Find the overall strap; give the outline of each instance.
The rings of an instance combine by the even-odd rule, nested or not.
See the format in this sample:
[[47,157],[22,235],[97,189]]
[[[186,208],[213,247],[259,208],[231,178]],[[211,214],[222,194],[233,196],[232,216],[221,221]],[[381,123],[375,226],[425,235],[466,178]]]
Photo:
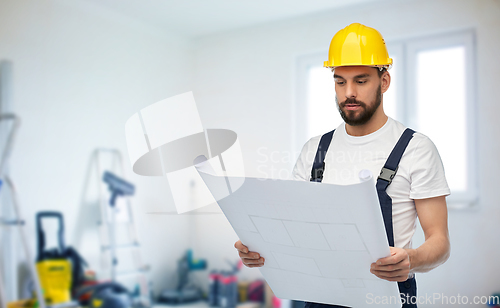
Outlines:
[[380,175],[378,176],[376,186],[377,190],[381,190],[385,191],[392,181],[398,169],[399,163],[406,148],[412,138],[415,131],[407,127],[401,136],[386,161],[384,166],[381,171]]
[[386,191],[387,188],[391,183],[397,171],[399,163],[406,148],[413,135],[414,131],[410,129],[406,129],[400,137],[386,161],[376,182],[376,188],[381,208],[384,224],[389,245],[390,246],[394,247],[394,239],[392,213],[392,200]]
[[311,177],[310,181],[317,182],[321,182],[323,178],[323,174],[325,166],[324,160],[328,149],[332,139],[333,134],[335,129],[325,134],[321,137],[319,145],[316,154],[313,164],[311,172]]

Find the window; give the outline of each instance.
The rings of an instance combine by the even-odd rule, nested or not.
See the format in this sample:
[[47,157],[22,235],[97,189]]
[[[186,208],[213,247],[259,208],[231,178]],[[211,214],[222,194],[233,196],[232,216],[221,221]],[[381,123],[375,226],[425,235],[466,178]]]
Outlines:
[[[439,150],[446,172],[448,184],[452,192],[447,201],[453,207],[469,206],[477,202],[477,186],[475,142],[476,138],[475,113],[474,34],[472,30],[424,37],[387,41],[388,50],[394,64],[390,71],[391,77],[391,86],[384,96],[384,109],[387,115],[428,136]],[[298,57],[296,69],[297,92],[295,96],[293,143],[296,151],[310,138],[324,133],[333,129],[342,123],[335,101],[335,94],[332,73],[321,65],[327,58],[327,51]]]

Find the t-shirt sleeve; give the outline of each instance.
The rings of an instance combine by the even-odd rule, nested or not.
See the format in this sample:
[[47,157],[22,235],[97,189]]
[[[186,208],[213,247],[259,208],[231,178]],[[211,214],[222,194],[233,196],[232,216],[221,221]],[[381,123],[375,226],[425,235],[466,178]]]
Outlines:
[[292,180],[296,180],[309,181],[310,179],[309,173],[307,170],[307,166],[309,165],[307,161],[308,146],[310,142],[309,140],[303,147],[301,152],[297,160],[292,172]]
[[414,150],[411,167],[410,168],[410,176],[411,184],[409,197],[412,199],[422,199],[435,197],[450,194],[450,190],[447,183],[443,164],[437,149],[433,142],[428,137],[424,136],[419,142]]

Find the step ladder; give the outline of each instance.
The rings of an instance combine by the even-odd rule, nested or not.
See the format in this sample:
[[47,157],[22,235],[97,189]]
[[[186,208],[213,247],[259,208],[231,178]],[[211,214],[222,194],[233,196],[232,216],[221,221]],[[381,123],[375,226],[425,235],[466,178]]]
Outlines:
[[[141,255],[141,247],[136,228],[130,198],[126,197],[117,198],[117,203],[115,207],[109,206],[109,201],[111,196],[106,185],[102,180],[104,172],[108,171],[124,179],[125,171],[121,152],[117,149],[103,148],[96,148],[92,154],[91,165],[95,164],[95,171],[97,175],[99,185],[98,194],[99,198],[100,218],[98,222],[101,245],[101,257],[102,269],[107,269],[111,280],[120,282],[126,279],[134,278],[139,288],[141,303],[146,306],[151,306],[151,296],[148,277],[149,265],[144,265]],[[125,269],[119,269],[120,259],[118,253],[122,256],[128,253],[132,260],[132,267]],[[117,243],[116,238],[116,231],[119,226],[125,227],[127,235],[122,243]]]
[[[0,225],[4,231],[12,228],[17,229],[21,239],[21,245],[24,251],[30,273],[33,281],[39,308],[45,308],[45,302],[43,298],[41,286],[37,271],[35,265],[35,260],[32,255],[29,246],[25,229],[25,222],[22,218],[20,212],[20,207],[16,190],[14,184],[5,170],[11,153],[16,133],[20,124],[19,118],[13,114],[0,114],[0,129],[5,130],[8,128],[7,123],[12,122],[11,127],[8,133],[2,136],[6,136],[4,147],[0,157],[0,194],[8,189],[10,197],[9,203],[12,204],[12,213],[7,214],[10,217],[0,216]],[[3,267],[0,267],[0,307],[7,308],[7,296],[3,279],[5,278],[1,271]],[[17,285],[16,281],[5,281],[10,285]],[[16,280],[16,276],[11,278]]]

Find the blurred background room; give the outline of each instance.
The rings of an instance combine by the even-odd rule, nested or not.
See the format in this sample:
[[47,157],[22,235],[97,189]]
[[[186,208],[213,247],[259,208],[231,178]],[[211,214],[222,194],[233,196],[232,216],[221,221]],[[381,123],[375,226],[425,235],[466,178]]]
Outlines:
[[[39,255],[36,214],[46,212],[39,222],[45,231],[45,248],[58,247],[59,220],[64,220],[63,240],[86,261],[85,272],[87,282],[116,280],[127,287],[137,305],[173,306],[176,288],[181,284],[193,286],[193,298],[210,298],[214,276],[227,278],[242,307],[254,307],[257,301],[268,307],[300,307],[294,302],[273,298],[258,269],[241,266],[234,243],[239,239],[216,204],[199,213],[177,214],[167,178],[135,175],[129,162],[123,125],[136,111],[168,97],[192,91],[204,128],[228,128],[239,135],[246,176],[266,178],[289,178],[303,144],[310,138],[330,131],[342,122],[335,105],[334,84],[331,71],[323,67],[333,34],[355,21],[377,29],[383,35],[393,62],[391,87],[384,96],[384,109],[389,116],[430,137],[439,150],[452,194],[447,198],[451,256],[445,264],[428,273],[417,274],[419,292],[458,296],[488,296],[500,292],[499,198],[500,144],[499,98],[500,0],[317,0],[313,1],[147,0],[0,0],[0,152],[6,155],[12,143],[11,155],[0,168],[3,184],[0,188],[0,268],[3,305],[31,297],[36,286],[29,273]],[[119,213],[112,222],[109,202],[114,183],[130,183],[129,197],[117,197]],[[417,247],[426,240],[419,225],[412,246]],[[187,301],[181,305],[206,308],[211,303]],[[115,230],[115,249],[111,249],[110,230]],[[102,180],[104,170],[114,170],[106,182]],[[113,250],[119,263],[113,267]],[[67,251],[67,258],[79,259]]]

